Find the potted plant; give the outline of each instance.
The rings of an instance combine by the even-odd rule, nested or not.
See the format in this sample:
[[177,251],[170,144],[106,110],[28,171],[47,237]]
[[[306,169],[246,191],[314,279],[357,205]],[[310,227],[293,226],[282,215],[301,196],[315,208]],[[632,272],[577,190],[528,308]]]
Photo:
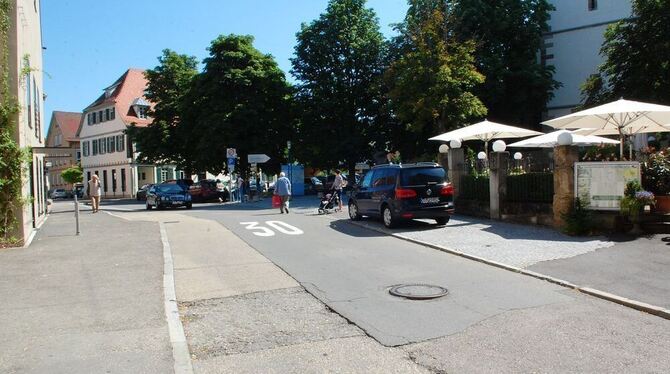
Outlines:
[[621,201],[620,208],[622,215],[627,216],[633,226],[632,230],[628,232],[635,235],[642,233],[640,226],[640,215],[643,211],[645,206],[653,206],[656,202],[654,194],[651,192],[642,190],[642,187],[638,181],[629,181],[626,186],[623,199]]
[[660,151],[655,151],[652,147],[643,151],[644,157],[642,164],[642,186],[646,190],[652,192],[655,196],[656,203],[654,207],[655,211],[661,213],[670,213],[670,149],[667,148]]

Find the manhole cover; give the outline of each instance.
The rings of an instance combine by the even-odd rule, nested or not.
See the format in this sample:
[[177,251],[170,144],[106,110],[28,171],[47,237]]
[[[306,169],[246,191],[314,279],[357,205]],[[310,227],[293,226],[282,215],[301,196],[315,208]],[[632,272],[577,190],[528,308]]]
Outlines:
[[389,293],[394,296],[402,297],[414,300],[421,300],[432,299],[444,296],[449,292],[446,288],[440,286],[425,284],[400,284],[402,285],[397,285],[390,288]]

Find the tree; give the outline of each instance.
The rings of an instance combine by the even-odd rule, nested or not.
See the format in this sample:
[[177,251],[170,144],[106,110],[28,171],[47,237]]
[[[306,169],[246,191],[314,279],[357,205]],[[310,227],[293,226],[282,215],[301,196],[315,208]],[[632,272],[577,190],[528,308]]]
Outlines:
[[83,169],[79,166],[72,166],[62,171],[61,174],[62,179],[67,183],[74,184],[83,182]]
[[670,105],[670,0],[634,0],[632,6],[632,17],[609,26],[605,33],[601,53],[605,60],[603,64],[599,66],[597,74],[589,78],[582,87],[584,107],[594,106],[623,97],[634,100],[647,101]]
[[194,135],[192,123],[183,121],[184,99],[191,87],[194,77],[198,74],[196,58],[165,49],[159,59],[159,65],[145,72],[148,83],[145,93],[146,98],[156,104],[149,114],[153,119],[149,126],[143,127],[132,126],[126,131],[136,143],[140,152],[139,162],[162,164],[174,164],[188,175],[197,170],[196,160],[192,145]]
[[385,75],[391,101],[391,108],[402,124],[395,136],[394,143],[404,157],[414,158],[429,152],[428,137],[462,126],[469,120],[486,115],[486,109],[480,100],[473,94],[473,89],[484,81],[484,77],[475,69],[473,53],[475,45],[471,42],[458,42],[450,36],[446,21],[447,9],[443,1],[412,0],[404,22],[396,27],[401,34],[394,42],[398,57],[391,64]]
[[356,162],[370,158],[370,153],[378,133],[378,117],[380,105],[380,78],[382,73],[384,44],[376,16],[372,10],[365,7],[365,0],[330,0],[325,12],[309,24],[303,24],[298,34],[291,72],[298,81],[297,101],[301,107],[302,114],[296,141],[296,155],[314,166],[336,167],[343,161],[352,176]]
[[284,157],[285,144],[292,130],[292,91],[283,73],[271,55],[264,54],[253,47],[253,36],[232,35],[220,36],[213,41],[208,49],[210,56],[204,60],[204,70],[196,79],[193,87],[185,101],[185,119],[193,125],[193,132],[197,137],[197,141],[193,142],[193,150],[198,156],[197,162],[205,170],[215,173],[222,172],[226,163],[226,147],[235,147],[240,158],[240,171],[246,175],[247,165],[247,155],[251,153],[265,153],[271,157],[270,163],[263,166],[271,170],[277,170],[279,163]]
[[489,119],[505,123],[522,125],[528,128],[538,127],[548,102],[553,96],[552,91],[561,85],[553,79],[554,68],[541,62],[538,57],[543,46],[543,34],[548,31],[549,12],[554,9],[548,0],[447,0],[450,15],[448,22],[453,25],[451,30],[456,38],[461,41],[475,40],[475,58],[477,69],[486,77],[486,81],[475,89],[475,93],[488,109]]

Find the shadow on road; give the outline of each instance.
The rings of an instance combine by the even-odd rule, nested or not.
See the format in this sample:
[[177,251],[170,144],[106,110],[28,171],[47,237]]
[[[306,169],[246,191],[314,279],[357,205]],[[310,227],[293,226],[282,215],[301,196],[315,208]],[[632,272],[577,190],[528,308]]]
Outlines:
[[330,222],[329,227],[334,230],[347,235],[354,237],[380,237],[387,236],[387,234],[361,227],[353,224],[347,219],[341,219]]

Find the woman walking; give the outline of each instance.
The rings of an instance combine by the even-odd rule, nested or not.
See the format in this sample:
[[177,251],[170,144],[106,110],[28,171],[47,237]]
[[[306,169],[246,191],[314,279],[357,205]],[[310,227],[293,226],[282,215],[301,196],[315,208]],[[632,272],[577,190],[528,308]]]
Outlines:
[[102,187],[98,175],[94,174],[88,182],[87,185],[87,192],[91,200],[92,207],[93,213],[97,213],[99,210],[100,200],[102,191]]

